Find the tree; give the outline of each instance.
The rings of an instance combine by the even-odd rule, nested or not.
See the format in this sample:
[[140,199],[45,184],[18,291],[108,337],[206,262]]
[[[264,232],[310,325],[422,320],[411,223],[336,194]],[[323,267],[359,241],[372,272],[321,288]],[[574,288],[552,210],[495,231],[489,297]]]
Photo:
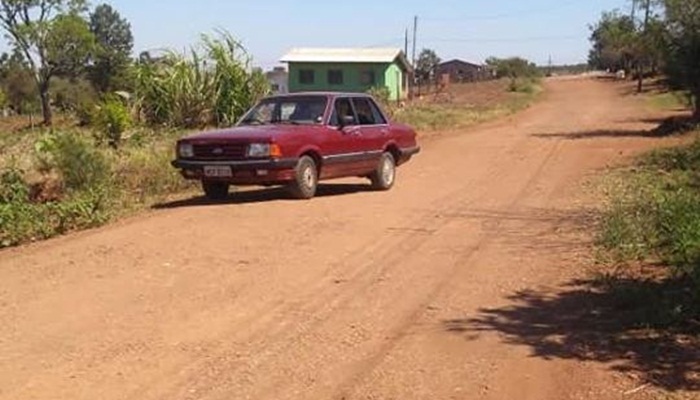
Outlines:
[[669,49],[667,65],[667,73],[672,81],[689,91],[694,101],[694,118],[700,121],[700,0],[665,0],[666,18],[669,40]]
[[486,64],[491,68],[495,70],[497,78],[507,78],[511,79],[511,83],[515,83],[516,80],[522,78],[533,78],[539,76],[540,72],[536,65],[527,60],[520,57],[513,57],[505,59],[500,59],[495,57],[491,57],[486,60]]
[[428,82],[435,78],[437,72],[437,68],[441,61],[434,50],[428,49],[423,49],[421,52],[417,61],[416,70],[416,75],[420,83],[424,82]]
[[590,41],[592,42],[593,47],[589,55],[589,64],[594,68],[610,70],[624,70],[629,74],[635,61],[637,50],[636,36],[637,36],[634,19],[626,15],[622,15],[617,11],[603,13],[601,19],[597,24],[590,27],[591,31]]
[[85,0],[0,0],[0,27],[5,30],[12,46],[22,52],[33,74],[40,98],[45,125],[52,125],[52,116],[50,96],[49,92],[51,79],[56,76],[74,76],[80,73],[94,48],[94,37],[80,14],[85,8]]
[[9,107],[15,112],[19,114],[23,114],[37,108],[37,101],[38,97],[37,88],[33,77],[33,73],[21,53],[15,50],[12,55],[4,54],[0,57],[0,79],[2,82],[2,90],[6,94]]
[[98,91],[105,93],[116,90],[125,89],[124,85],[131,60],[130,59],[134,40],[131,30],[131,25],[126,19],[121,17],[119,13],[109,5],[103,4],[95,8],[90,17],[90,29],[96,39],[98,47],[94,59],[94,63],[90,69],[89,77],[93,85]]

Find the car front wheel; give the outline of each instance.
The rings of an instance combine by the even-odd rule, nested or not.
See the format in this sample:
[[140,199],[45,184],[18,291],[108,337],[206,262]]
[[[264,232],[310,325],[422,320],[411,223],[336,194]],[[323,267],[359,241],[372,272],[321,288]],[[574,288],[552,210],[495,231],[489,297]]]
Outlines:
[[223,200],[227,198],[229,193],[229,184],[217,182],[202,182],[203,191],[208,199],[213,200]]
[[390,190],[394,185],[396,177],[396,163],[392,154],[388,152],[384,152],[381,157],[376,170],[369,176],[372,184],[372,189],[385,191]]
[[299,199],[309,199],[314,197],[316,193],[318,182],[318,169],[314,160],[308,156],[302,156],[299,160],[295,169],[294,181],[289,186],[289,191],[294,198]]

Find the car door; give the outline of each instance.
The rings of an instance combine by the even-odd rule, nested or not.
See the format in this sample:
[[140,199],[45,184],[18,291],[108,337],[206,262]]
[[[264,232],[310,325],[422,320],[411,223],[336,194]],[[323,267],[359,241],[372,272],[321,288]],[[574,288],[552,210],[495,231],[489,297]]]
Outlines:
[[357,122],[357,117],[351,99],[347,97],[337,97],[334,102],[322,149],[323,153],[323,166],[321,174],[322,179],[356,175],[358,171],[362,169],[358,163],[364,156],[364,146],[361,127]]
[[382,153],[389,131],[389,127],[386,120],[372,100],[368,97],[362,97],[358,96],[353,98],[353,105],[356,112],[361,134],[359,135],[364,156],[360,167],[370,172],[375,169]]

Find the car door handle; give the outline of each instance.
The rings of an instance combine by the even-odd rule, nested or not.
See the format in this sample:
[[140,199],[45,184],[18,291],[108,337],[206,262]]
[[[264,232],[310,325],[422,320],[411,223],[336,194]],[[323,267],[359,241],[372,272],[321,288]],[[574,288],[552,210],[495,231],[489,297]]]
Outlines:
[[354,136],[359,136],[361,135],[361,131],[359,128],[355,128],[353,129],[349,129],[345,130],[345,132],[347,135]]
[[383,135],[387,135],[389,132],[390,131],[386,128],[384,128],[380,130],[381,134]]

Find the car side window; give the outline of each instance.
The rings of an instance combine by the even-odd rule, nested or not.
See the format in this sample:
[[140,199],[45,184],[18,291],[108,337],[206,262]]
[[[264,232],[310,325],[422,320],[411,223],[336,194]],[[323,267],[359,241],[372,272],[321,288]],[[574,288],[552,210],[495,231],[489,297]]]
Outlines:
[[335,126],[339,126],[342,124],[340,122],[346,117],[352,117],[354,122],[350,125],[356,125],[355,115],[350,99],[346,98],[340,98],[335,101],[334,110],[330,120],[330,125]]
[[383,125],[387,124],[387,120],[386,119],[380,110],[379,106],[377,105],[375,101],[371,100],[369,102],[372,109],[372,112],[374,116],[374,118],[377,124],[379,124]]
[[357,115],[359,124],[362,125],[375,125],[378,123],[376,119],[369,99],[365,98],[354,98],[353,101]]

